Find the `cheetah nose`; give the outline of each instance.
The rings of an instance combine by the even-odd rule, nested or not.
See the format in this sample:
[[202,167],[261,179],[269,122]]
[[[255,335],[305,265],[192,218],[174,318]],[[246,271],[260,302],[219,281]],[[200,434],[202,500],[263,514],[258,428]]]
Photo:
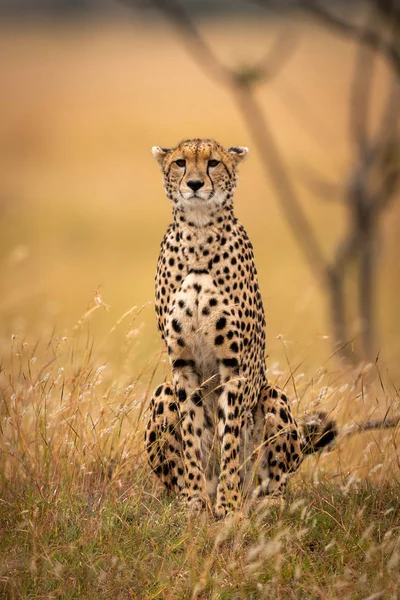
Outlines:
[[204,182],[200,180],[189,180],[188,182],[187,180],[187,185],[195,192],[201,188],[204,184]]

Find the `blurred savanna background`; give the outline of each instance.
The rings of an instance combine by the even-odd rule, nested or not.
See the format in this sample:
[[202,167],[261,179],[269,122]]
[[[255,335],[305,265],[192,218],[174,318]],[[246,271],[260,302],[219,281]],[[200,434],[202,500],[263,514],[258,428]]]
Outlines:
[[[303,2],[111,1],[69,0],[4,2],[0,2],[0,235],[1,495],[4,564],[0,576],[4,597],[89,598],[96,594],[114,598],[259,597],[303,598],[366,597],[369,590],[394,599],[399,591],[397,569],[400,559],[398,493],[400,466],[397,430],[360,434],[321,459],[310,459],[292,486],[294,504],[300,496],[317,522],[315,539],[300,551],[282,527],[307,529],[308,514],[297,504],[290,515],[302,515],[295,524],[279,511],[273,514],[270,535],[278,545],[266,546],[252,520],[227,531],[212,523],[190,532],[179,507],[166,498],[143,461],[141,436],[150,391],[168,375],[168,365],[156,327],[153,297],[154,276],[160,241],[171,218],[171,208],[163,192],[160,171],[150,152],[152,145],[173,146],[186,137],[212,137],[226,146],[243,145],[250,147],[235,199],[236,213],[252,239],[267,318],[267,359],[271,381],[289,390],[296,415],[324,406],[342,426],[399,414],[400,358],[400,242],[399,151],[400,9],[398,2]],[[352,514],[366,510],[366,521],[354,532]],[[382,536],[363,530],[374,520],[384,523]],[[325,556],[314,544],[326,535]],[[216,567],[216,549],[227,543]],[[359,498],[348,503],[349,489]],[[328,520],[326,498],[334,515]],[[348,549],[349,561],[338,559]]]

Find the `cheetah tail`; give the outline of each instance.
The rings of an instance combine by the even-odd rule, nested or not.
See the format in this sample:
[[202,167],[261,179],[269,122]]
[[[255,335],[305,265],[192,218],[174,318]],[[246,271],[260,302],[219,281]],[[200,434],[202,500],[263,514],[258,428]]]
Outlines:
[[303,454],[308,455],[319,451],[326,447],[329,450],[338,434],[336,422],[328,418],[327,414],[323,412],[308,414],[301,424],[302,434],[302,450]]

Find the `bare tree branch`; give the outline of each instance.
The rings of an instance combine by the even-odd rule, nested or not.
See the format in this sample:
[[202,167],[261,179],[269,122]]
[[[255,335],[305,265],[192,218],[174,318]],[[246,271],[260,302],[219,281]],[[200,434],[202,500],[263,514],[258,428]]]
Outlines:
[[[369,132],[367,126],[369,119],[372,88],[376,53],[370,47],[359,44],[357,48],[353,78],[350,90],[349,111],[349,124],[350,140],[355,146],[355,150],[360,158],[368,145],[369,139]],[[367,20],[367,26],[370,26],[373,17],[371,10]]]
[[293,55],[294,51],[297,47],[299,37],[286,29],[276,36],[271,46],[260,61],[259,60],[256,66],[260,73],[264,82],[269,81],[279,75]]
[[291,7],[295,6],[305,11],[325,26],[336,31],[341,34],[346,36],[363,45],[367,46],[373,50],[378,52],[383,55],[400,78],[400,48],[397,40],[397,44],[385,39],[371,27],[366,28],[362,25],[349,21],[328,9],[317,0],[296,0],[284,2],[281,0],[249,0],[262,7],[270,7],[281,8],[286,6]]
[[151,0],[151,3],[163,13],[170,21],[177,30],[184,45],[200,67],[205,71],[208,76],[212,76],[219,84],[230,85],[231,83],[232,74],[228,68],[222,64],[203,39],[187,13],[183,8],[180,3],[174,0]]
[[347,320],[345,300],[345,280],[342,273],[337,272],[334,268],[328,268],[326,272],[327,280],[326,288],[328,291],[328,297],[330,312],[331,324],[333,331],[333,337],[335,341],[335,348],[343,358],[350,362],[357,362],[357,357],[353,345],[348,343],[347,326]]
[[370,228],[364,237],[363,251],[360,258],[359,273],[359,291],[358,295],[359,313],[361,324],[361,335],[363,343],[363,349],[366,357],[370,358],[374,355],[376,334],[375,329],[375,301],[374,286],[376,266],[376,234],[375,236]]
[[273,184],[282,209],[292,231],[299,243],[304,255],[310,266],[315,276],[320,282],[325,283],[326,262],[323,256],[316,238],[308,220],[305,216],[285,167],[283,159],[271,131],[265,115],[255,99],[253,91],[249,89],[243,90],[239,89],[235,91],[242,114],[257,145],[263,165]]
[[[297,3],[301,8],[306,10],[309,14],[318,19],[321,23],[362,44],[367,46],[383,55],[388,60],[399,77],[400,77],[400,50],[396,46],[384,39],[375,31],[369,28],[352,23],[335,14],[319,3],[318,0],[301,0]],[[265,0],[259,0],[260,4],[265,4]]]
[[367,421],[360,423],[355,423],[348,427],[342,429],[338,441],[342,441],[357,434],[369,431],[376,430],[394,429],[398,427],[400,423],[400,417],[394,417],[389,419],[385,418],[381,420],[373,420]]

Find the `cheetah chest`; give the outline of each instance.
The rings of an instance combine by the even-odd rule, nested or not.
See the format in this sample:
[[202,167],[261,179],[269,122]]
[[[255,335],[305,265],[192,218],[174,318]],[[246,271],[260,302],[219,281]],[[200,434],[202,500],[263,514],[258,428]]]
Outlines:
[[218,366],[213,331],[222,307],[221,295],[214,283],[212,277],[207,273],[190,273],[184,280],[173,298],[172,307],[170,318],[171,325],[170,329],[179,335],[177,343],[182,346],[182,352],[189,353],[195,362],[197,370],[203,383],[214,377],[213,384],[217,383],[215,377],[218,373]]

